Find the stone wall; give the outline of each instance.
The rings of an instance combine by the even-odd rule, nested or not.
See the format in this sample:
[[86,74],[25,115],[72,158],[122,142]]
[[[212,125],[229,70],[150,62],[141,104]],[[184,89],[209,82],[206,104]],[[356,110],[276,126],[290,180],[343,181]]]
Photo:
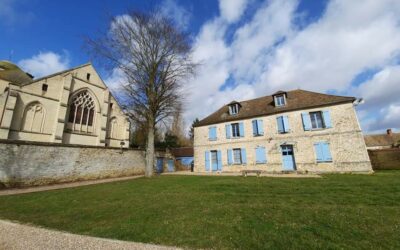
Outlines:
[[372,166],[374,170],[400,170],[400,148],[388,148],[390,149],[369,150],[368,151],[371,161]]
[[[278,172],[282,171],[282,153],[280,147],[282,145],[293,145],[294,155],[297,171],[303,171],[320,173],[329,172],[370,172],[372,170],[364,140],[353,105],[350,103],[333,106],[329,106],[304,110],[299,110],[261,117],[256,119],[263,119],[264,129],[264,136],[253,136],[252,127],[252,119],[248,119],[236,121],[244,123],[244,137],[226,139],[225,123],[215,124],[217,128],[217,140],[211,142],[208,138],[208,126],[196,127],[194,133],[194,146],[195,168],[196,172],[205,172],[205,150],[221,150],[223,172],[236,172],[247,169],[255,169],[267,172]],[[331,116],[332,128],[304,131],[301,115],[304,112],[323,111],[329,109]],[[333,160],[330,162],[318,163],[316,160],[316,153],[314,149],[314,142],[328,142],[330,145],[330,150]],[[245,148],[247,155],[247,164],[227,165],[227,150],[233,148]],[[282,115],[289,116],[290,132],[283,134],[278,133],[276,117]],[[256,164],[255,148],[258,146],[264,146],[266,151],[267,164]]]
[[[110,148],[90,146],[64,145],[53,143],[32,143],[17,141],[10,141],[0,140],[0,187],[41,185],[46,184],[66,182],[113,177],[136,175],[143,174],[145,167],[145,156],[144,151],[140,150],[128,149]],[[165,152],[159,151],[157,156],[163,156]]]

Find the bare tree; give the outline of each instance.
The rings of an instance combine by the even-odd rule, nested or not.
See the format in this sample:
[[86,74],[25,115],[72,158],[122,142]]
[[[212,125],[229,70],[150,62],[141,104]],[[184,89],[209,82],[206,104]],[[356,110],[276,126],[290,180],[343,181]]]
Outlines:
[[132,12],[130,14],[113,18],[108,31],[96,39],[88,38],[87,43],[90,52],[101,62],[114,69],[119,69],[123,74],[125,81],[122,87],[120,100],[132,120],[138,124],[145,124],[147,133],[146,148],[146,165],[145,176],[150,177],[153,173],[155,153],[154,142],[154,136],[156,125],[167,118],[173,116],[180,108],[183,100],[182,89],[183,81],[194,73],[196,66],[191,57],[191,44],[188,34],[181,32],[171,20],[155,12],[146,13]]

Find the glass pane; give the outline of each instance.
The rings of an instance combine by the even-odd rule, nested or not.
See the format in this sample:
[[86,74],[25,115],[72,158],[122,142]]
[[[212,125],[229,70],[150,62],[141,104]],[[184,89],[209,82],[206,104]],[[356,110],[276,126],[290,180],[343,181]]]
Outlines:
[[234,163],[241,163],[241,150],[239,149],[235,149],[233,150],[234,156]]

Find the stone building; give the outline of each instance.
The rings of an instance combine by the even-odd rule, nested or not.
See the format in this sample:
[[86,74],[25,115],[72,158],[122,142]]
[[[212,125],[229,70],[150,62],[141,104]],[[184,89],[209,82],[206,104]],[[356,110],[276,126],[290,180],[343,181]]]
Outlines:
[[377,134],[365,135],[364,137],[367,148],[371,150],[384,149],[399,147],[400,145],[400,133],[394,133],[393,134],[392,129],[387,129],[386,134]]
[[18,140],[70,144],[92,145],[94,146],[129,147],[129,121],[113,96],[94,68],[91,63],[86,64],[41,78],[35,79],[29,74],[22,71],[18,66],[6,61],[0,61],[0,139]]
[[330,95],[301,90],[295,90],[287,92],[280,91],[272,95],[246,101],[238,102],[234,101],[224,106],[198,123],[194,130],[194,149],[195,171],[200,172],[220,171],[225,172],[237,172],[243,170],[259,170],[267,172],[297,171],[302,172],[368,172],[372,170],[363,136],[357,117],[354,106],[356,98]]

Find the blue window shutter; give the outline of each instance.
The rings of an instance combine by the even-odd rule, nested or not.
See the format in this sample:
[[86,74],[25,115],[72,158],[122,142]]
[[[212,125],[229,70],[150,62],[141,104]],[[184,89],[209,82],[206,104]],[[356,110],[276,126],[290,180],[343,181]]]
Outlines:
[[277,121],[278,131],[279,133],[283,133],[284,131],[283,121],[283,117],[282,116],[278,116],[280,117],[277,117]]
[[322,162],[324,159],[323,151],[322,146],[322,144],[320,143],[315,143],[314,146],[316,154],[316,158],[317,162]]
[[256,150],[256,163],[266,163],[265,148],[266,147],[257,147]]
[[324,159],[324,161],[332,161],[332,158],[329,145],[328,143],[322,143],[322,148]]
[[231,124],[227,124],[225,125],[226,131],[226,138],[229,139],[231,138]]
[[263,135],[264,134],[263,127],[263,120],[257,120],[258,126],[257,125],[258,129],[258,133],[259,135]]
[[311,130],[311,121],[309,113],[305,113],[307,112],[303,113],[302,112],[302,116],[303,126],[305,131]]
[[217,139],[217,135],[216,132],[217,134],[216,128],[214,125],[213,127],[209,127],[209,140],[215,140]]
[[258,135],[257,126],[257,120],[252,120],[253,134],[254,136]]
[[326,128],[332,128],[332,125],[330,113],[327,109],[326,111],[323,111],[323,115],[324,123]]
[[222,157],[221,150],[218,150],[217,152],[217,156],[218,160],[217,158],[218,164],[218,170],[222,170]]
[[241,150],[242,163],[245,164],[247,163],[246,150],[247,149],[243,148]]
[[240,137],[244,137],[244,126],[243,122],[240,122],[239,125],[239,129]]
[[290,127],[289,123],[288,116],[283,116],[284,131],[284,132],[288,132],[290,131]]
[[205,151],[205,170],[208,171],[210,170],[210,153],[209,151]]
[[232,165],[233,164],[233,160],[232,157],[233,159],[232,149],[228,149],[227,152],[228,165]]
[[213,129],[213,139],[216,140],[217,140],[217,128],[215,127],[213,127],[212,131]]

